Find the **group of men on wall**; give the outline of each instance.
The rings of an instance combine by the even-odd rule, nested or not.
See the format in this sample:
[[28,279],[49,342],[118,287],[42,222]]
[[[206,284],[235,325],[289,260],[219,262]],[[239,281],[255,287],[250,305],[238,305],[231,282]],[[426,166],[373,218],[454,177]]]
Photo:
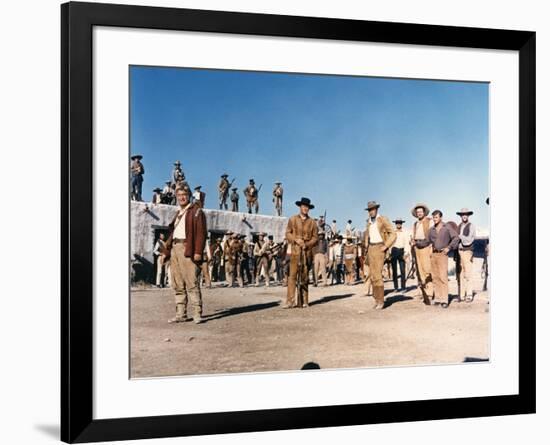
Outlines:
[[[176,188],[183,188],[188,190],[192,201],[196,201],[204,208],[206,194],[202,189],[201,185],[195,186],[192,193],[181,166],[179,159],[174,164],[170,179],[166,181],[163,188],[157,187],[153,189],[152,204],[160,204],[177,205]],[[228,180],[229,174],[223,173],[218,184],[218,200],[220,210],[229,210],[233,212],[239,212],[239,197],[238,188],[234,186],[235,178],[230,181]],[[130,199],[136,201],[142,201],[142,187],[145,171],[142,161],[143,155],[132,155],[130,169]],[[250,179],[248,184],[243,190],[248,214],[259,213],[259,196],[262,186],[257,187],[254,179]],[[275,214],[282,217],[283,209],[283,198],[284,192],[281,181],[276,181],[272,191]],[[231,204],[229,209],[228,198]]]
[[[457,269],[459,286],[459,301],[471,302],[473,298],[472,266],[475,228],[469,219],[473,212],[465,208],[457,212],[461,219],[459,224],[443,222],[441,210],[433,210],[430,219],[428,206],[419,202],[411,211],[416,220],[410,235],[403,228],[404,219],[394,219],[395,228],[388,218],[379,213],[380,204],[371,200],[367,206],[368,217],[363,239],[354,244],[352,234],[346,234],[346,244],[341,244],[343,236],[332,234],[329,242],[326,236],[324,217],[316,221],[308,213],[315,207],[307,197],[295,202],[299,209],[299,213],[289,218],[283,243],[274,243],[272,237],[261,232],[253,243],[248,242],[245,235],[228,232],[222,240],[208,244],[206,221],[200,202],[192,202],[189,188],[177,187],[175,193],[179,210],[170,224],[168,239],[159,238],[154,250],[162,259],[159,265],[169,265],[171,286],[175,292],[176,316],[168,321],[174,323],[187,321],[187,307],[189,299],[195,323],[202,323],[202,306],[201,281],[210,288],[212,278],[219,280],[223,274],[229,286],[251,284],[259,285],[262,277],[266,286],[278,281],[286,285],[287,293],[284,308],[309,307],[310,272],[313,271],[313,282],[316,286],[321,275],[323,285],[327,285],[327,271],[331,271],[333,261],[343,265],[344,283],[354,284],[355,265],[359,264],[361,276],[367,285],[367,295],[371,290],[375,301],[374,309],[383,309],[385,296],[383,271],[386,264],[392,264],[394,286],[396,290],[406,288],[407,271],[405,264],[410,257],[416,268],[418,284],[423,302],[427,305],[437,305],[446,309],[449,303],[448,284],[449,252],[458,251]],[[398,288],[398,265],[401,280]],[[161,275],[157,273],[157,286]]]

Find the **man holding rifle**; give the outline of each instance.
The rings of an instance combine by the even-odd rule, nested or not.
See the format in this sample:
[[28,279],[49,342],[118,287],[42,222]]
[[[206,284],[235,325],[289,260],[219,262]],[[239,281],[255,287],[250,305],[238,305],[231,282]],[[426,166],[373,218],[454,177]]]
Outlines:
[[[291,247],[290,267],[288,279],[287,296],[287,300],[283,308],[306,307],[309,305],[308,296],[308,285],[309,269],[312,263],[312,249],[318,242],[317,225],[313,219],[309,216],[309,211],[315,207],[311,203],[310,199],[302,197],[300,201],[294,202],[300,209],[299,214],[291,217],[288,223],[285,237]],[[296,300],[296,287],[298,291]]]

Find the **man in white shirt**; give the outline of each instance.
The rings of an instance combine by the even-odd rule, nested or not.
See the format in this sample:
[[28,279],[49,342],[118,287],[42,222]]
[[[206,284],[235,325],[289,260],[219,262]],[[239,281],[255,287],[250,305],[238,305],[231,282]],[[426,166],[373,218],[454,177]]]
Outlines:
[[153,253],[156,259],[156,285],[158,288],[162,287],[161,279],[165,261],[165,234],[161,233],[154,247]]
[[403,227],[404,219],[399,218],[393,221],[395,227],[396,239],[391,249],[391,259],[392,275],[395,292],[398,290],[398,278],[397,267],[399,264],[399,268],[401,285],[400,290],[406,290],[406,278],[407,274],[406,267],[406,263],[407,259],[410,255],[410,234]]

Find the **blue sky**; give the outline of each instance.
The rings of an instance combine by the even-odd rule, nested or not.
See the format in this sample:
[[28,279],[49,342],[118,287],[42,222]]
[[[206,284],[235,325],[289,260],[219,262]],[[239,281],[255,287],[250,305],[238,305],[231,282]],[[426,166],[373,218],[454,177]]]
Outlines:
[[456,210],[467,206],[474,211],[473,221],[482,227],[488,227],[488,207],[485,203],[488,193],[489,167],[488,134],[488,84],[477,83],[234,71],[147,67],[131,67],[130,152],[142,155],[145,168],[143,196],[150,201],[153,187],[162,187],[170,175],[175,159],[180,160],[187,179],[192,186],[201,185],[206,194],[206,208],[217,208],[217,184],[222,173],[227,172],[241,193],[241,206],[245,204],[242,192],[250,177],[263,186],[260,195],[260,213],[274,214],[271,193],[274,181],[280,180],[285,190],[284,215],[296,213],[295,201],[304,196],[311,198],[316,207],[312,212],[314,217],[327,211],[327,220],[336,219],[341,228],[349,218],[359,230],[365,226],[367,200],[375,200],[381,203],[381,213],[392,218],[402,217],[412,224],[411,207],[418,201],[426,202],[432,210],[438,208],[443,211],[445,220],[457,220]]

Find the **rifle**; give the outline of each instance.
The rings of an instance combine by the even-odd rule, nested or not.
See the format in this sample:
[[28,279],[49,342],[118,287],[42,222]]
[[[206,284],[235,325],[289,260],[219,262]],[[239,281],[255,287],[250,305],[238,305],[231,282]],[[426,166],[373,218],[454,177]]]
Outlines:
[[417,267],[416,252],[415,246],[411,246],[411,253],[412,265],[410,270],[408,274],[407,273],[406,281],[414,277],[416,272]]
[[236,179],[237,178],[232,178],[234,179],[230,182],[228,187],[227,190],[230,190],[233,184]]
[[257,191],[257,196],[258,196],[261,189],[263,185],[264,184],[261,184]]
[[301,291],[302,285],[302,271],[303,265],[302,260],[303,252],[303,248],[299,246],[300,250],[298,265],[298,274],[296,282],[297,290],[297,306],[302,308],[303,304],[303,296]]

